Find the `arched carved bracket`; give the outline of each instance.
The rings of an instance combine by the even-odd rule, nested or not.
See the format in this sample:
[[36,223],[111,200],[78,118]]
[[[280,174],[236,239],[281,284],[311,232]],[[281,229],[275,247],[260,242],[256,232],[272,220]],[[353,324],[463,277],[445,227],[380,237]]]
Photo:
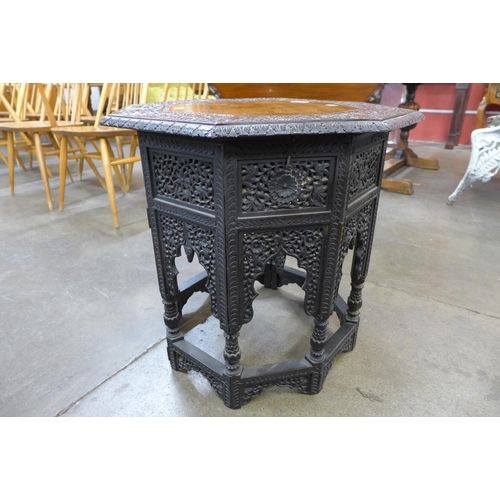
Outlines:
[[175,265],[175,259],[181,255],[181,248],[183,245],[188,261],[192,262],[195,253],[200,263],[207,273],[207,279],[205,287],[211,298],[212,312],[218,319],[217,301],[216,272],[214,238],[214,234],[212,230],[204,228],[182,221],[170,216],[159,214],[161,239],[163,243],[162,248],[165,263],[164,268],[164,272],[166,287],[170,296],[175,296],[178,292],[177,277],[178,271]]
[[370,229],[372,226],[372,219],[374,212],[375,200],[366,205],[353,215],[344,223],[338,252],[336,276],[334,286],[334,293],[332,299],[330,314],[334,313],[333,312],[335,298],[337,297],[340,284],[342,277],[342,271],[344,262],[349,250],[354,250],[353,260],[351,270],[351,282],[357,284],[362,284],[366,276],[371,244],[370,237]]
[[258,294],[254,287],[254,281],[263,274],[266,266],[271,260],[276,262],[279,274],[283,269],[284,262],[287,255],[297,259],[298,266],[306,270],[306,279],[302,287],[305,292],[304,308],[307,315],[312,315],[316,313],[317,290],[319,285],[321,254],[324,248],[325,237],[323,227],[304,229],[292,229],[277,231],[257,231],[249,233],[243,233],[242,240],[242,253],[244,282],[243,287],[244,313],[242,324],[249,322],[253,316],[252,302]]

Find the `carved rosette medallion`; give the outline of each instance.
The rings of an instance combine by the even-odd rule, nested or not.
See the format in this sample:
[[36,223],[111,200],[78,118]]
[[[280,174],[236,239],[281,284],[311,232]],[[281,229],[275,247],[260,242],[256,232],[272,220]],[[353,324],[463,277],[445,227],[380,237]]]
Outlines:
[[241,183],[242,201],[241,212],[246,213],[288,209],[326,208],[328,204],[328,189],[330,177],[332,173],[332,158],[289,160],[265,160],[248,163],[241,163]]
[[279,205],[287,204],[296,200],[299,194],[299,183],[297,178],[293,173],[285,171],[281,172],[278,171],[269,182],[269,190],[272,201]]

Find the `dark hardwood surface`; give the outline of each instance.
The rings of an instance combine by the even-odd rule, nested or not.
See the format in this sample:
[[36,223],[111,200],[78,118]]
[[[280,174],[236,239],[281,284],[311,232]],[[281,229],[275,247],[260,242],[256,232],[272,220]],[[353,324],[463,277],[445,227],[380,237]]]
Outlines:
[[274,97],[287,98],[310,99],[380,103],[382,92],[384,85],[383,83],[210,83],[209,86],[213,94],[219,98],[269,98]]
[[225,114],[233,116],[252,116],[293,115],[322,115],[355,110],[356,108],[352,106],[347,106],[340,103],[312,101],[308,100],[292,100],[270,99],[265,101],[257,100],[216,100],[192,102],[173,105],[169,108],[170,112],[179,113],[177,112],[204,114]]
[[456,97],[449,134],[445,147],[447,149],[452,149],[458,145],[468,101],[470,92],[470,83],[456,83]]
[[290,98],[256,98],[252,99],[222,99],[199,101],[177,101],[132,105],[104,117],[100,121],[101,125],[153,132],[172,133],[194,137],[222,137],[280,135],[297,135],[339,133],[386,132],[416,124],[424,118],[422,114],[411,109],[397,108],[362,102],[323,101],[315,100],[301,100]]

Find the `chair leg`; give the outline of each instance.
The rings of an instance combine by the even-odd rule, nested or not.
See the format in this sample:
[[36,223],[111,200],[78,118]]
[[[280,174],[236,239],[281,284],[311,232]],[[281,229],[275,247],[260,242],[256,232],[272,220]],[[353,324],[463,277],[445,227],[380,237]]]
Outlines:
[[[87,140],[85,137],[82,141],[76,137],[75,136],[75,141],[80,149],[80,153],[86,151],[86,146]],[[79,167],[78,171],[79,175],[79,180],[81,181],[82,180],[83,172],[83,167],[85,159],[83,156],[79,161]],[[101,183],[102,185],[102,181],[101,179]]]
[[47,200],[50,211],[53,209],[52,200],[48,178],[48,172],[45,161],[41,139],[39,134],[35,132],[34,136],[36,152],[37,157],[43,182]]
[[[90,157],[86,156],[87,154],[86,145],[86,141],[83,141],[77,137],[75,137],[75,141],[81,153],[85,155],[81,161],[86,160],[95,175],[102,186],[102,187],[106,189],[106,185],[95,165],[93,161]],[[81,172],[80,174],[80,181],[81,179]]]
[[61,136],[60,149],[60,156],[59,179],[59,210],[62,211],[64,207],[65,186],[66,182],[67,162],[67,136]]
[[[127,181],[129,169],[129,164],[120,164],[121,177],[123,182],[124,189],[124,193],[128,193],[129,189],[127,185]],[[123,159],[125,158],[124,147],[124,141],[125,143],[129,142],[118,136],[116,139],[117,148],[119,153],[119,158]]]
[[15,154],[17,159],[18,163],[25,172],[27,171],[26,167],[25,167],[24,163],[19,155],[18,151],[16,150]]
[[477,109],[476,118],[476,129],[480,129],[485,127],[484,120],[484,116],[487,106],[488,108],[488,103],[485,101],[481,101]]
[[[128,170],[127,174],[126,185],[127,193],[130,189],[131,181],[133,170],[134,164],[132,161],[128,166]],[[131,140],[129,153],[131,158],[132,157],[136,155],[135,154],[137,146],[137,137],[138,136],[134,135]]]
[[[15,157],[19,166],[25,171],[27,171],[23,161],[22,160],[16,147],[15,150]],[[2,153],[0,153],[0,154],[2,158],[8,166],[8,161]],[[4,140],[7,139],[7,132],[3,131],[2,136]],[[14,145],[18,142],[23,142],[21,141],[16,141],[16,138],[14,134]]]
[[[120,188],[125,195],[126,193],[126,184],[125,186],[126,179],[123,174],[123,167],[120,165],[114,164],[114,160],[123,158],[123,151],[119,152],[118,157],[115,155],[112,147],[110,141],[105,141],[108,146],[108,150],[110,157],[110,163],[115,174],[118,183]],[[119,139],[121,138],[116,138]]]
[[9,182],[11,195],[14,195],[14,171],[15,155],[14,136],[14,132],[7,132],[8,163],[9,177]]
[[32,171],[33,167],[33,152],[32,148],[34,144],[29,134],[22,132],[20,132],[20,138],[18,142],[20,143],[24,143],[27,149],[28,155],[29,167]]
[[117,207],[114,187],[112,170],[110,160],[109,146],[106,140],[101,138],[100,141],[102,162],[107,190],[112,213],[114,224],[117,229],[119,227],[119,223]]

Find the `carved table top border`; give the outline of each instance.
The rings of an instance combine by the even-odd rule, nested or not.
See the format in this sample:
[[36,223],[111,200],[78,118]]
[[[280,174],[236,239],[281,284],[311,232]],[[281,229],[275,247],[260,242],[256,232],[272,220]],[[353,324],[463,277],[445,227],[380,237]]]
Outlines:
[[[151,132],[199,137],[215,138],[247,136],[295,135],[339,133],[357,133],[386,132],[410,126],[424,120],[424,115],[417,111],[359,102],[319,101],[310,100],[310,102],[325,102],[355,107],[357,109],[328,114],[306,115],[286,115],[240,116],[216,114],[184,113],[180,112],[172,113],[164,108],[181,103],[195,103],[201,101],[177,101],[132,105],[102,118],[100,122],[101,125]],[[266,99],[254,99],[261,101]]]

